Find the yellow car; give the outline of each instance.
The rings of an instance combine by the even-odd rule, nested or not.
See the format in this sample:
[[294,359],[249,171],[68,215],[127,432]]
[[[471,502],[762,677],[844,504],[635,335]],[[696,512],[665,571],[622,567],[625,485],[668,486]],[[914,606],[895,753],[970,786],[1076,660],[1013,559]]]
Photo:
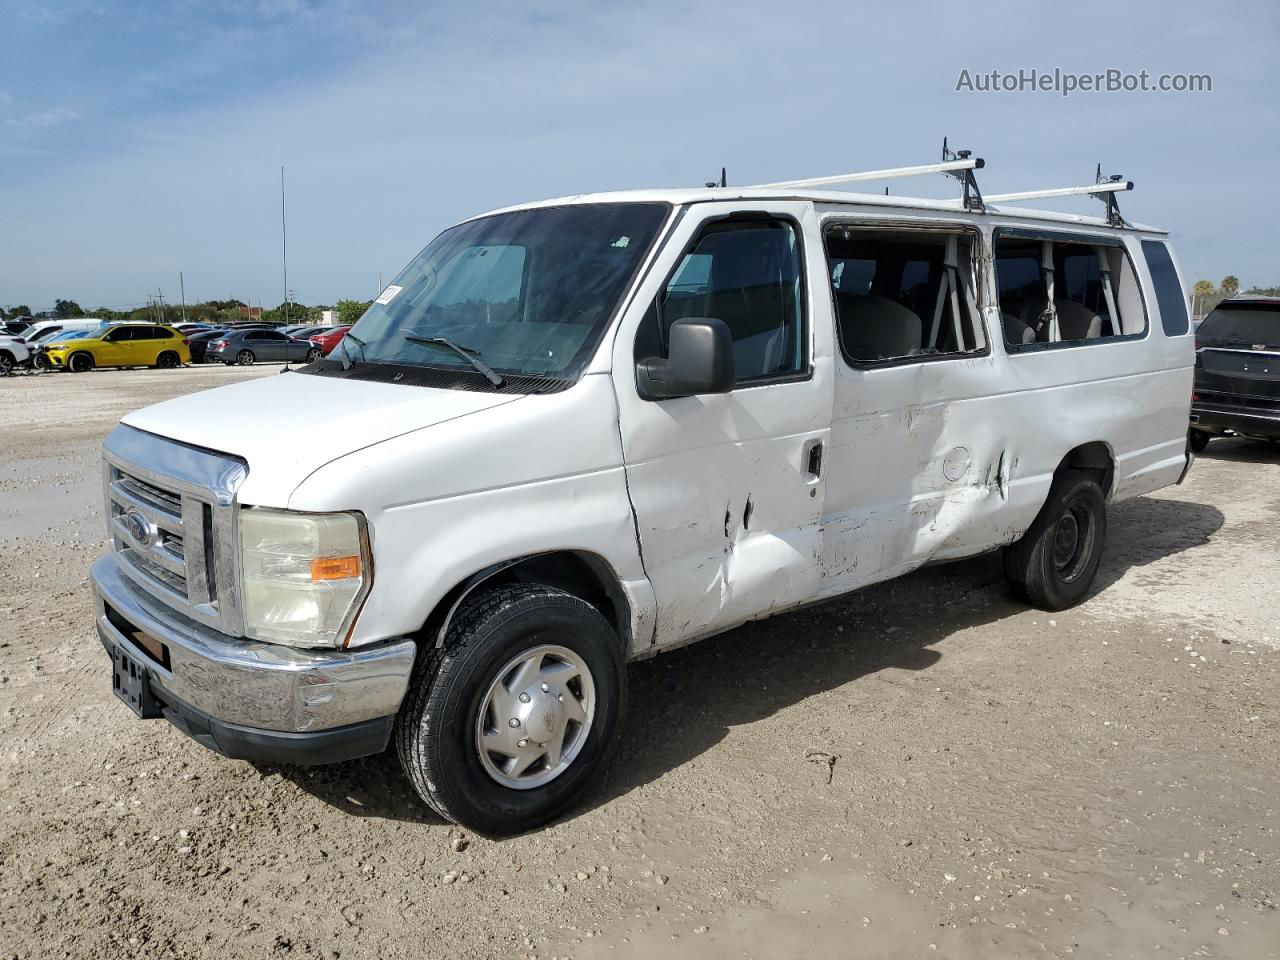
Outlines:
[[172,368],[189,363],[191,359],[187,340],[180,331],[167,326],[135,323],[110,325],[83,337],[52,343],[44,352],[44,357],[53,369],[65,369],[77,373],[87,372],[95,367],[123,367],[140,366]]

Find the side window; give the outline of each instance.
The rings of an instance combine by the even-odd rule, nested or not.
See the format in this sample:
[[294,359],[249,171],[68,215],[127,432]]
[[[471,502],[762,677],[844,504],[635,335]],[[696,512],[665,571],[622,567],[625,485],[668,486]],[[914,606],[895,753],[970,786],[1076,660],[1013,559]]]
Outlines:
[[825,231],[825,242],[841,349],[848,363],[863,364],[979,352],[987,347],[978,308],[974,250],[978,241],[976,235],[954,231],[900,231],[836,225]]
[[1167,244],[1160,241],[1143,240],[1142,248],[1152,280],[1165,336],[1177,336],[1187,334],[1190,328],[1187,301],[1180,284]]
[[722,320],[732,333],[737,383],[802,373],[806,368],[801,260],[797,232],[789,222],[770,219],[715,222],[705,228],[691,249],[685,255],[647,313],[637,337],[637,358],[666,354],[667,332],[676,320],[687,317],[707,317]]
[[128,341],[130,337],[130,329],[127,327],[120,327],[108,332],[103,339],[109,342],[118,343]]
[[994,249],[999,301],[1006,344],[1014,351],[1045,343],[1080,343],[1143,335],[1146,329],[1146,314],[1135,270],[1124,248],[1112,242],[1092,242],[1087,238],[1037,238],[996,234]]

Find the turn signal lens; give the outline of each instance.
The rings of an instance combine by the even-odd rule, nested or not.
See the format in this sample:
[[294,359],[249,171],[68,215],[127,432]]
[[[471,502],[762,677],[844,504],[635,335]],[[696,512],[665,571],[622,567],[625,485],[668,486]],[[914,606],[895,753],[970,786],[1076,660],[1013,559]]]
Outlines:
[[313,558],[310,565],[311,579],[314,582],[358,578],[361,573],[360,557],[356,555],[336,557],[321,557]]

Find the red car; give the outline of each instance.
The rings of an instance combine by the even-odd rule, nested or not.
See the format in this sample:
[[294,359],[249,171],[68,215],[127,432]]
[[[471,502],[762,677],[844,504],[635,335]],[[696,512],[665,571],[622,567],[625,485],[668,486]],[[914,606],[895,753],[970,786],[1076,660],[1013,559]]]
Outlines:
[[351,325],[343,325],[326,332],[311,336],[310,341],[321,348],[323,355],[327,356],[334,350],[345,335],[347,331],[351,329]]

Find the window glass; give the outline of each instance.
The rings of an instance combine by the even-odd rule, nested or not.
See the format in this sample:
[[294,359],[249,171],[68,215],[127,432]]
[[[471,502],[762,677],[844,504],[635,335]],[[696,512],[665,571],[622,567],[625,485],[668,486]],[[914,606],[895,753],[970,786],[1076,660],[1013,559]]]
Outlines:
[[106,342],[127,342],[130,338],[130,327],[118,327],[106,333],[103,338]]
[[997,235],[994,243],[998,296],[1006,345],[1016,350],[1040,343],[1089,342],[1145,333],[1146,315],[1136,274],[1124,248],[1110,243],[1093,243],[1086,239],[1046,239]]
[[797,235],[792,225],[782,220],[719,221],[708,226],[684,258],[647,314],[637,339],[637,358],[666,355],[667,332],[676,320],[687,317],[706,317],[720,319],[729,327],[733,341],[737,383],[803,372],[805,368],[800,258]]
[[1201,346],[1254,348],[1259,345],[1272,350],[1280,345],[1280,303],[1252,301],[1225,301],[1211,312],[1196,332],[1197,344]]
[[486,378],[464,357],[439,341],[447,338],[498,373],[568,379],[576,375],[595,348],[626,288],[669,213],[667,204],[647,203],[580,204],[515,211],[465,222],[442,233],[383,292],[352,330],[354,337],[337,348],[337,357],[353,363],[445,368],[458,373],[458,384],[488,390]]
[[846,359],[854,363],[874,363],[914,357],[941,356],[983,350],[986,344],[978,311],[973,252],[975,238],[969,234],[862,229],[840,225],[828,229],[825,238],[841,347]]
[[1142,248],[1150,272],[1161,317],[1163,331],[1168,337],[1186,334],[1190,328],[1187,299],[1182,290],[1167,244],[1159,241],[1143,240]]

